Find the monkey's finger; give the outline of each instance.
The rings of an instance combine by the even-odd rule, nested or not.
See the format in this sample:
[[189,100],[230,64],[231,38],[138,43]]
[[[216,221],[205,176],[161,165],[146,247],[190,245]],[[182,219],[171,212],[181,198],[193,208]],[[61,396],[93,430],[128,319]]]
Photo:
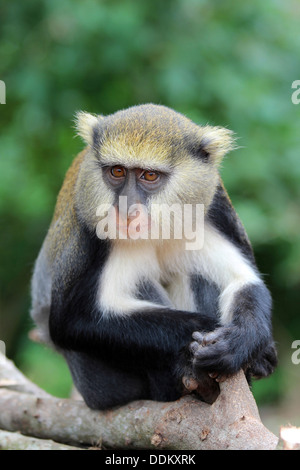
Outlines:
[[203,342],[202,340],[203,345],[205,345],[212,344],[216,342],[220,336],[220,332],[219,331],[215,331],[207,334],[203,337]]
[[193,331],[192,338],[195,340],[199,343],[202,343],[204,336],[203,334],[197,331],[195,331],[194,333]]
[[194,354],[201,348],[201,346],[198,342],[195,341],[191,343],[189,347],[189,348],[193,355]]

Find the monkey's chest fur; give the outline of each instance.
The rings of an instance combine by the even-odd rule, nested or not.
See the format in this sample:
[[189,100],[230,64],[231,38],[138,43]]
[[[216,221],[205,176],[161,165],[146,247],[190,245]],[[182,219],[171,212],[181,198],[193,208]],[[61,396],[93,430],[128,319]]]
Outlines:
[[192,258],[187,251],[182,250],[183,240],[175,240],[167,245],[160,243],[149,243],[141,240],[137,243],[124,242],[115,245],[109,256],[109,261],[99,276],[98,301],[103,312],[117,312],[128,313],[149,307],[151,308],[159,306],[194,312],[197,311],[196,300],[192,291],[194,270]]

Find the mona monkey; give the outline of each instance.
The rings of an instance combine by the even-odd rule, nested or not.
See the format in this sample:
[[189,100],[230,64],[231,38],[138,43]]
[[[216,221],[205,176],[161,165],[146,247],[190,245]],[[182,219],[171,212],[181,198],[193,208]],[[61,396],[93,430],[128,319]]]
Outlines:
[[[226,128],[197,125],[184,116],[164,106],[148,104],[129,108],[104,117],[81,112],[77,113],[77,131],[88,146],[75,159],[67,174],[58,198],[53,219],[35,265],[32,283],[32,315],[42,340],[55,347],[66,359],[76,386],[88,406],[94,409],[106,409],[138,399],[172,401],[191,391],[210,404],[218,395],[220,381],[243,368],[248,378],[269,376],[276,364],[276,353],[272,337],[271,314],[271,297],[257,269],[249,240],[222,183],[218,169],[223,156],[234,147],[233,133]],[[169,207],[174,204],[195,206],[199,203],[204,208],[202,220],[196,222],[196,229],[203,231],[203,244],[195,249],[186,249],[186,238],[175,238],[176,218],[171,219],[170,237],[150,238],[150,226],[160,227],[166,215],[152,207]],[[99,222],[99,207],[113,208],[115,215],[113,228]],[[130,223],[136,228],[134,238],[129,233]],[[127,208],[121,207],[122,196],[127,202]]]

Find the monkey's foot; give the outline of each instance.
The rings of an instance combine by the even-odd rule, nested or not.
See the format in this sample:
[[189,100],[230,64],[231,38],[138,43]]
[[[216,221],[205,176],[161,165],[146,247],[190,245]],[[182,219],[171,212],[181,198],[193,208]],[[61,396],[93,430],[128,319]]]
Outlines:
[[216,382],[221,383],[223,382],[232,376],[234,374],[221,374],[217,372],[212,372],[208,374],[211,378],[213,378]]
[[220,390],[219,386],[214,379],[210,377],[206,372],[202,372],[197,374],[197,378],[189,376],[184,376],[182,379],[183,384],[187,393],[195,392],[199,397],[200,399],[209,404],[212,404],[217,398],[219,396]]

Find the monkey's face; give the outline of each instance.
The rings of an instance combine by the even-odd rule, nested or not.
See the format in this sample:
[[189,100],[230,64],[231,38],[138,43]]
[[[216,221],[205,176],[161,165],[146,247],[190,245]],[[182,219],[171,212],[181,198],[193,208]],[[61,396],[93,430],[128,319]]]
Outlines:
[[101,223],[97,225],[97,235],[107,233],[110,238],[129,239],[149,238],[154,227],[154,222],[151,217],[151,197],[160,192],[166,183],[167,174],[157,171],[140,168],[132,168],[120,165],[102,166],[103,180],[111,192],[115,195],[114,202],[107,214],[106,220],[102,219]]
[[[160,238],[162,222],[168,216],[170,220],[170,237],[174,236],[174,230],[179,223],[185,206],[203,205],[205,212],[211,203],[218,180],[218,165],[225,152],[231,148],[232,142],[231,132],[225,129],[206,126],[201,128],[180,114],[162,106],[142,105],[104,117],[97,117],[84,113],[78,115],[78,132],[90,146],[82,166],[77,183],[77,198],[78,208],[89,226],[97,229],[98,236],[102,234],[110,238],[121,237],[133,239],[148,238],[150,229],[155,232],[154,238]],[[107,232],[103,221],[105,210],[108,214],[105,221],[111,226]]]

